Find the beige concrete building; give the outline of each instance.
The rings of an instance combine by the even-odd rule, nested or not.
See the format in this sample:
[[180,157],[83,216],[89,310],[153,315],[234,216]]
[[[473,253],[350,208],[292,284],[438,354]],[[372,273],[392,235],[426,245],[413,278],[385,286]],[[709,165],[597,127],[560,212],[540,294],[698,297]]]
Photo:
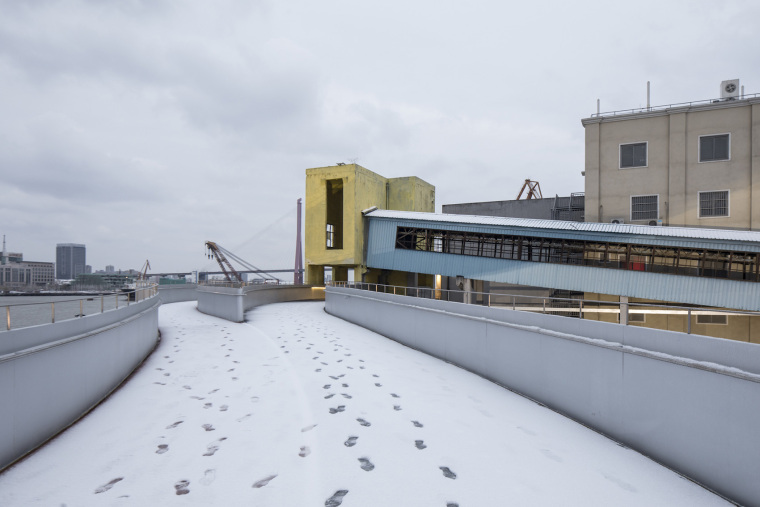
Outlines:
[[585,130],[585,220],[589,222],[614,222],[641,224],[760,230],[760,95],[745,96],[739,93],[738,79],[722,83],[720,99],[668,106],[599,114],[581,120]]

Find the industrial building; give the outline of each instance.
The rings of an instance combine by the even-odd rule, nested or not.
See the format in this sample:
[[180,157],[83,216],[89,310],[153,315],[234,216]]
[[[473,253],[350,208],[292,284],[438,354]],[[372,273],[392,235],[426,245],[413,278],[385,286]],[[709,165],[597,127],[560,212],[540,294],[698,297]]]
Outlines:
[[5,236],[4,235],[2,252],[0,255],[0,287],[15,289],[42,288],[53,284],[55,280],[54,275],[54,264],[49,262],[23,261],[23,253],[13,252],[7,252],[6,247]]
[[306,169],[305,229],[305,258],[307,283],[321,285],[325,279],[325,268],[332,268],[332,280],[345,281],[349,276],[349,270],[353,270],[355,279],[368,278],[390,282],[388,273],[367,273],[364,261],[365,229],[362,211],[372,207],[400,210],[433,212],[435,208],[435,187],[417,177],[385,178],[357,164],[341,164],[334,166]]
[[78,275],[86,273],[86,247],[82,244],[64,243],[66,244],[57,244],[56,249],[56,278],[60,280],[68,280],[75,279]]
[[552,198],[523,199],[481,202],[448,204],[442,205],[442,213],[447,214],[473,215],[540,219],[547,220],[584,221],[584,212],[585,206],[584,195],[581,191],[567,196],[556,196]]
[[649,224],[653,225],[760,230],[760,124],[760,94],[744,95],[738,79],[721,83],[719,99],[596,114],[581,120],[585,130],[585,220],[592,222]]

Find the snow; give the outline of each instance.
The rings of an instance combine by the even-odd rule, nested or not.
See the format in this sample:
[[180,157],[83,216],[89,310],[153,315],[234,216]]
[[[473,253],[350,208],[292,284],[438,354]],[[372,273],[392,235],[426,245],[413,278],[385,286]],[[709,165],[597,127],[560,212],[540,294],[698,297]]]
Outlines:
[[249,323],[235,324],[199,313],[194,302],[163,305],[160,311],[161,344],[129,382],[77,424],[30,457],[0,475],[0,506],[54,506],[123,505],[389,506],[616,505],[729,505],[726,501],[647,458],[545,408],[477,376],[324,313],[322,302],[276,304],[261,307],[248,314]]

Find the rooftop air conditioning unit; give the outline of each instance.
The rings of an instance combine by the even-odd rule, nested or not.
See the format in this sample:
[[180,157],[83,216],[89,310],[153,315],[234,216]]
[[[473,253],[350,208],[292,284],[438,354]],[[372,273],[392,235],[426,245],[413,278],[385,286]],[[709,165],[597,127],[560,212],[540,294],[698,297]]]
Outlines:
[[728,80],[722,81],[721,86],[721,99],[732,100],[740,97],[740,79],[734,79],[732,80]]
[[662,226],[663,224],[662,220],[650,220],[648,223],[649,226]]
[[625,223],[625,219],[623,218],[612,218],[610,221],[611,224],[623,224]]

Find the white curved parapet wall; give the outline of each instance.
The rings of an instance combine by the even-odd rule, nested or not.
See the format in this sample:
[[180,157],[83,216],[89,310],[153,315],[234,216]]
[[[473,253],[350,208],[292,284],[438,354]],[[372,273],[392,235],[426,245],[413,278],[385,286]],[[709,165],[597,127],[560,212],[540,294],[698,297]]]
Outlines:
[[324,300],[324,287],[305,285],[252,285],[238,288],[214,286],[199,286],[197,290],[198,302],[198,310],[206,314],[218,317],[234,322],[243,322],[245,318],[245,312],[262,305],[282,302]]
[[0,471],[35,449],[77,420],[106,397],[128,377],[153,350],[158,341],[158,310],[162,300],[154,296],[118,309],[77,319],[7,331],[0,336]]
[[192,301],[197,300],[197,292],[196,294],[197,284],[170,284],[168,285],[159,285],[158,290],[159,296],[163,304],[170,303]]
[[760,431],[756,430],[760,414],[760,345],[681,333],[594,321],[342,288],[327,287],[325,311],[401,343],[464,368],[544,404],[627,445],[743,505],[760,505]]

